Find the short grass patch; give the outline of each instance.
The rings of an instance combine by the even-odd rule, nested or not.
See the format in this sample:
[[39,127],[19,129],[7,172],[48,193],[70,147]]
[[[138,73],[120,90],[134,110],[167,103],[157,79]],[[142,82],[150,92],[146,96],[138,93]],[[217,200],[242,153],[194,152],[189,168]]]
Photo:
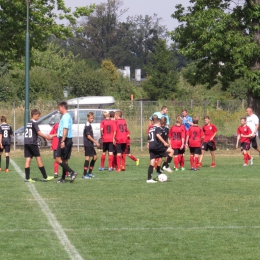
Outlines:
[[[205,156],[202,168],[197,172],[189,170],[188,153],[186,157],[186,171],[167,173],[168,179],[167,183],[146,184],[149,159],[147,152],[139,153],[140,165],[136,167],[134,162],[127,158],[127,170],[123,172],[98,171],[99,159],[95,167],[96,179],[87,180],[81,178],[83,170],[84,158],[83,151],[79,152],[73,151],[72,157],[69,163],[79,174],[74,183],[57,184],[55,180],[45,183],[41,181],[41,174],[34,160],[31,166],[31,178],[38,180],[33,184],[37,191],[48,206],[65,232],[71,243],[83,259],[125,259],[129,260],[144,259],[167,259],[171,260],[196,259],[220,260],[259,259],[260,223],[259,217],[260,201],[260,158],[255,152],[254,166],[243,167],[243,158],[237,151],[228,151],[224,156],[221,152],[217,153],[217,168],[209,168],[210,162],[210,155]],[[21,177],[11,165],[9,173],[1,172],[1,180],[0,184],[1,194],[0,235],[0,259],[71,259],[62,245],[35,198],[31,193]],[[42,154],[44,164],[49,175],[53,174],[53,161],[51,151],[44,150]],[[11,158],[24,172],[24,160],[22,151],[11,152]],[[2,156],[2,165],[5,163]]]

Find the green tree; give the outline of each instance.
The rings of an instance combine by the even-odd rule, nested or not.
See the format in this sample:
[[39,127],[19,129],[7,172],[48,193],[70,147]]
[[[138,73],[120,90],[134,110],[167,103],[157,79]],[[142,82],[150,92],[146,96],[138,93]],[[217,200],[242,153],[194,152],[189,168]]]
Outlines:
[[[49,36],[54,35],[59,38],[65,38],[72,35],[72,27],[57,22],[57,19],[63,20],[64,19],[68,20],[71,24],[75,24],[78,17],[88,15],[93,11],[95,6],[93,4],[89,7],[79,7],[72,13],[70,8],[66,7],[63,0],[30,0],[30,29],[31,35],[30,42],[30,46],[43,51],[46,47],[47,40]],[[7,0],[0,0],[0,61],[5,62],[20,61],[20,59],[25,53],[25,40],[26,18],[26,0],[17,0],[13,1]]]
[[215,85],[220,80],[224,89],[228,88],[229,84],[237,79],[245,79],[248,83],[247,93],[249,104],[253,106],[260,114],[260,104],[259,100],[260,92],[260,27],[260,0],[230,1],[232,0],[191,0],[192,5],[187,10],[181,5],[177,5],[176,10],[172,17],[177,19],[182,24],[171,33],[171,38],[178,44],[179,52],[194,62],[197,71],[193,80],[197,83],[207,84],[210,87]]
[[176,86],[178,82],[178,74],[175,70],[175,66],[176,62],[173,56],[173,53],[167,45],[165,40],[159,39],[159,40],[154,49],[154,52],[150,53],[149,58],[149,62],[146,68],[148,74],[148,78],[142,85],[151,100],[164,99],[172,99],[176,90]]

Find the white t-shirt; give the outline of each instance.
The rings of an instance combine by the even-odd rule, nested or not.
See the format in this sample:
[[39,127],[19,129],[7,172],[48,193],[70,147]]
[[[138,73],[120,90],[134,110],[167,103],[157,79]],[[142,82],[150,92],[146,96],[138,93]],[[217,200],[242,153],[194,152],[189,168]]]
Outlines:
[[[246,122],[247,126],[249,126],[252,132],[253,133],[254,133],[256,128],[256,124],[259,124],[259,120],[258,116],[257,116],[254,114],[250,115],[252,116],[247,116],[246,118]],[[256,133],[257,137],[258,135],[258,130]]]

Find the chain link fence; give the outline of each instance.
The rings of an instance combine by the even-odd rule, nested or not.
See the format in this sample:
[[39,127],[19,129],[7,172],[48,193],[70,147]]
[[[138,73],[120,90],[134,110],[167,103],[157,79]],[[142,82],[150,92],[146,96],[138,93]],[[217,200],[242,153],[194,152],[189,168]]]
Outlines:
[[[108,107],[104,107],[104,109],[118,109],[122,111],[124,117],[128,123],[128,127],[131,133],[131,147],[135,150],[142,150],[146,148],[147,130],[149,123],[149,119],[154,112],[161,111],[161,106],[167,106],[170,120],[170,125],[174,125],[176,116],[181,114],[182,110],[187,109],[189,116],[198,116],[200,120],[198,125],[202,126],[204,122],[203,118],[206,115],[210,116],[211,120],[218,128],[217,143],[219,149],[232,149],[235,147],[236,133],[237,128],[240,124],[240,117],[245,116],[245,110],[247,105],[244,100],[228,100],[212,102],[205,100],[202,102],[195,102],[194,100],[180,101],[141,101],[116,101],[114,105]],[[1,114],[7,116],[8,122],[13,128],[15,130],[24,125],[24,102],[20,102],[14,101],[13,104],[0,103]],[[41,112],[41,117],[57,109],[57,101],[37,101],[30,103],[30,110],[37,107]]]

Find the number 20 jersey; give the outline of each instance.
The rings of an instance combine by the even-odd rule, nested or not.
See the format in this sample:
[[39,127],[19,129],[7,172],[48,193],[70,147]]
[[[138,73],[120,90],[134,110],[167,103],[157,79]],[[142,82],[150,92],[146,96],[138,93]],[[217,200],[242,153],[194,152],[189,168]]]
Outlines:
[[33,120],[30,120],[27,124],[25,129],[24,138],[24,144],[30,144],[37,145],[37,140],[38,136],[37,132],[40,131],[39,127],[37,122]]

